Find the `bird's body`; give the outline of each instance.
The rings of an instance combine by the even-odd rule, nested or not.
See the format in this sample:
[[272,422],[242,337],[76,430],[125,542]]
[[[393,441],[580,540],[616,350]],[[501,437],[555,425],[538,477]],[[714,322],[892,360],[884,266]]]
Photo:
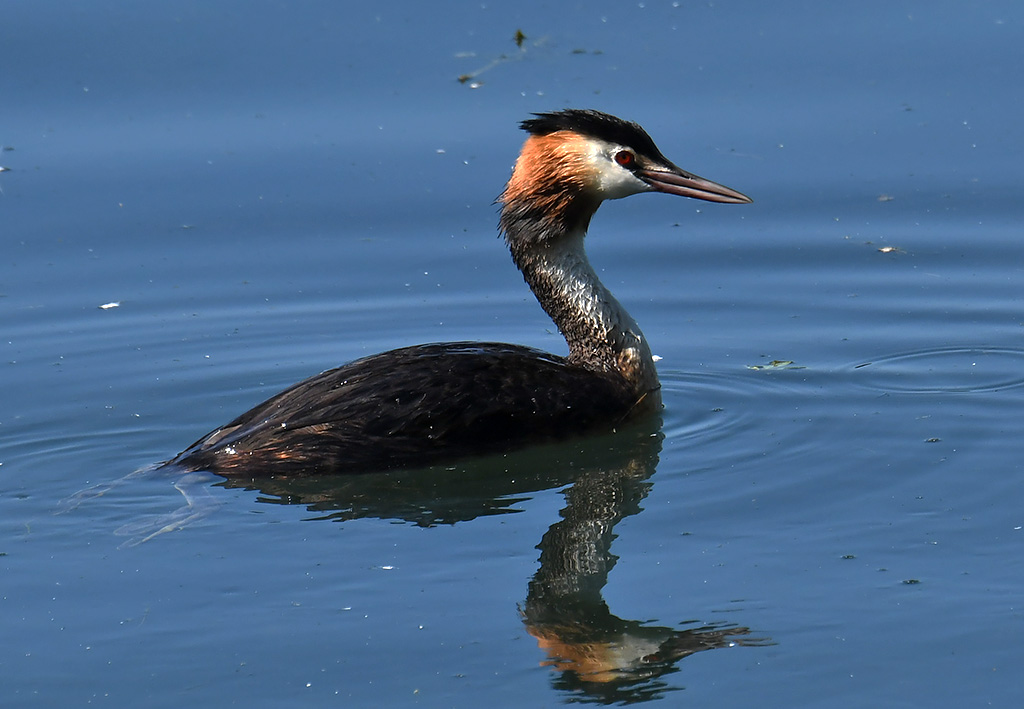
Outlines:
[[227,476],[361,473],[424,465],[612,428],[661,406],[659,384],[650,347],[636,323],[598,279],[586,257],[582,242],[591,217],[602,201],[651,190],[727,203],[750,202],[744,195],[685,172],[666,160],[640,126],[596,111],[568,110],[538,115],[522,125],[530,133],[503,194],[500,225],[518,269],[569,344],[567,358],[512,344],[462,342],[420,345],[374,355],[322,373],[293,386],[208,434],[168,463],[190,470],[207,470]]
[[[276,474],[346,473],[416,467],[455,457],[481,454],[612,426],[629,412],[632,395],[616,376],[594,373],[567,363],[565,359],[529,348],[497,343],[462,342],[413,346],[368,357],[322,373],[281,392],[200,441],[180,455],[176,462],[229,475],[261,471]],[[552,383],[538,392],[538,380]]]

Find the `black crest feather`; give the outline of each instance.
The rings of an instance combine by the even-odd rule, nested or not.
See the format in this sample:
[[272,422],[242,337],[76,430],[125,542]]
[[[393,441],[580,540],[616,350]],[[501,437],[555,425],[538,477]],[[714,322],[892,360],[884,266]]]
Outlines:
[[640,125],[596,110],[566,109],[558,112],[534,113],[535,118],[523,121],[520,125],[522,129],[534,135],[546,135],[563,130],[572,131],[585,135],[632,148],[637,152],[658,161],[666,161],[652,139]]

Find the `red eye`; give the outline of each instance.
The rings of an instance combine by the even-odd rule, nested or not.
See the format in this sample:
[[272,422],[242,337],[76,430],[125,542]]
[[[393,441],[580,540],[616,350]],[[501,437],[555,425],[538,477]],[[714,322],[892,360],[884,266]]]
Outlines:
[[626,167],[630,167],[634,165],[635,161],[635,155],[631,152],[627,150],[621,150],[614,157],[615,161],[621,166]]

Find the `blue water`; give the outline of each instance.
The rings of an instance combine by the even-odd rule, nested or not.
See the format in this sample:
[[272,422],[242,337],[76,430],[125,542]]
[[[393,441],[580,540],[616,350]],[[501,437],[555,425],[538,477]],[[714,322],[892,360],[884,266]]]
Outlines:
[[[712,3],[652,2],[553,6],[543,3],[399,3],[355,8],[343,3],[8,3],[2,8],[0,94],[0,372],[0,703],[4,706],[553,706],[576,702],[855,707],[1019,706],[1024,655],[1024,445],[1018,431],[1024,396],[1022,145],[1024,13],[1016,2]],[[140,474],[89,500],[72,496],[168,458],[208,431],[292,382],[368,353],[429,340],[503,340],[564,352],[564,344],[526,288],[497,236],[494,204],[523,137],[516,126],[530,111],[592,106],[642,123],[675,163],[754,197],[742,208],[647,195],[602,206],[587,241],[593,265],[644,328],[660,361],[665,407],[660,425],[422,473],[241,487]],[[593,529],[611,550],[576,592],[557,592],[559,562]],[[151,538],[186,502],[176,483],[203,513]]]

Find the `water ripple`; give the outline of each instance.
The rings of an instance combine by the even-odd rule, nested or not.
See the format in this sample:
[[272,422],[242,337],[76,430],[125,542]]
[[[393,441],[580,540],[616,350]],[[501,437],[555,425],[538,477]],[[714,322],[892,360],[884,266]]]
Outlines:
[[671,439],[699,439],[703,441],[717,440],[749,428],[754,422],[756,407],[749,406],[749,400],[771,386],[773,382],[763,377],[747,377],[747,372],[729,373],[701,373],[666,371],[661,375],[663,395],[666,405],[664,417],[664,434]]
[[948,346],[887,355],[872,360],[848,365],[853,372],[852,381],[863,387],[885,392],[926,393],[971,393],[999,391],[1024,385],[1024,349],[1000,347]]

